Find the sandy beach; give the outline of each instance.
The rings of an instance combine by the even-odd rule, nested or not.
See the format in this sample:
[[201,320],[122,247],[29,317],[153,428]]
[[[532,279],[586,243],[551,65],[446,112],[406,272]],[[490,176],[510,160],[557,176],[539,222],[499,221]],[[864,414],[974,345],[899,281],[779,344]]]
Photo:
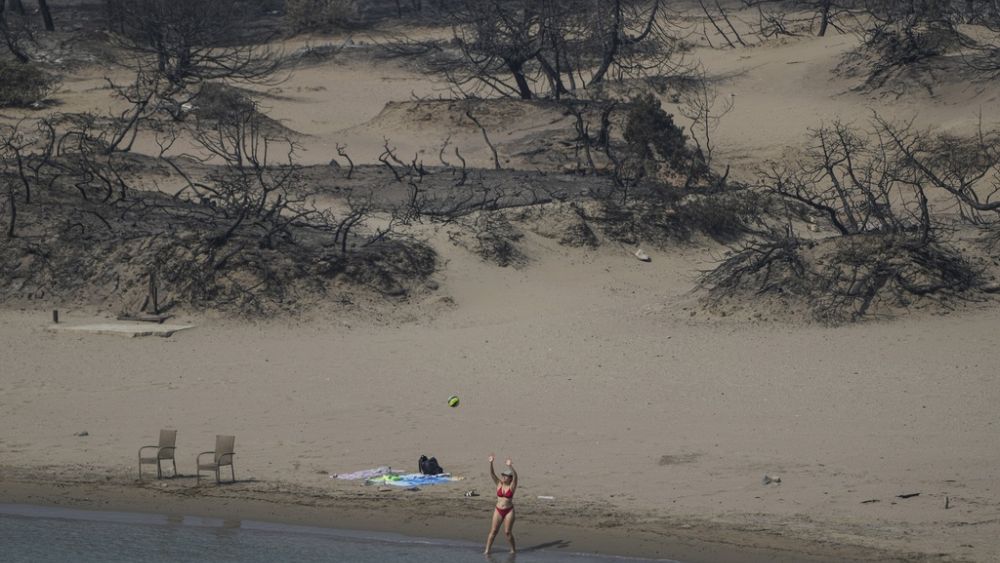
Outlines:
[[[237,435],[237,476],[270,487],[304,487],[333,508],[306,521],[333,518],[358,495],[390,507],[403,493],[383,499],[360,484],[332,482],[328,475],[384,465],[414,471],[419,454],[432,455],[466,482],[410,493],[387,529],[421,520],[422,498],[471,512],[464,490],[491,493],[485,459],[490,452],[513,457],[523,476],[525,534],[544,522],[559,522],[573,512],[578,523],[627,538],[648,519],[651,529],[715,543],[724,529],[741,536],[736,545],[755,545],[759,535],[792,545],[791,559],[844,546],[876,559],[944,555],[951,560],[989,560],[997,555],[993,455],[996,392],[991,348],[1000,311],[966,312],[836,329],[729,319],[702,321],[686,312],[683,275],[708,258],[693,250],[644,264],[615,251],[558,255],[525,271],[450,262],[456,273],[442,273],[440,292],[453,296],[456,305],[431,319],[412,317],[437,302],[402,304],[377,325],[345,317],[249,324],[209,318],[183,317],[198,327],[166,339],[46,333],[49,311],[4,312],[3,454],[17,478],[43,484],[50,470],[78,496],[80,479],[121,483],[97,488],[85,506],[117,505],[134,487],[134,449],[154,441],[159,426],[178,429],[179,471],[191,474],[195,453],[209,449],[217,432]],[[225,510],[212,499],[214,485],[196,489],[188,479],[167,485],[181,495],[208,496],[191,510]],[[481,535],[487,520],[481,514],[463,524],[463,538]],[[629,553],[683,558],[652,542]],[[69,323],[91,317],[85,310],[61,315]],[[59,495],[42,495],[31,502],[64,502]],[[4,500],[24,498],[10,482]],[[781,476],[781,484],[762,485],[764,474]],[[445,400],[454,393],[463,401],[455,410]],[[228,504],[242,495],[224,487]],[[275,502],[298,505],[296,493]],[[491,501],[478,499],[475,510],[487,509]],[[555,496],[550,505],[534,497]],[[43,472],[29,479],[31,466]]]
[[[135,299],[127,279],[120,294],[25,295],[0,303],[0,502],[249,519],[478,541],[485,538],[494,494],[486,456],[511,457],[520,474],[517,506],[519,542],[525,546],[698,562],[1000,561],[999,426],[1000,304],[989,296],[924,303],[835,327],[815,322],[781,301],[717,310],[705,307],[697,280],[736,248],[700,235],[676,244],[624,244],[602,233],[596,245],[566,245],[539,229],[524,228],[517,243],[524,260],[503,268],[467,250],[452,223],[418,223],[407,233],[437,253],[432,275],[397,295],[383,295],[336,278],[339,299],[297,304],[294,313],[264,317],[178,305],[170,321],[195,327],[166,338],[51,332],[53,308],[67,326],[111,320]],[[809,129],[837,119],[858,124],[878,114],[959,136],[1000,120],[997,81],[947,80],[900,95],[857,91],[857,79],[834,71],[859,39],[851,33],[783,38],[731,51],[694,43],[686,56],[699,61],[734,107],[715,131],[716,161],[730,166],[733,179],[751,179],[753,167],[802,145]],[[298,63],[281,83],[249,86],[270,118],[294,135],[301,165],[324,167],[343,145],[358,164],[376,164],[390,142],[405,159],[436,161],[443,142],[460,147],[469,167],[494,168],[481,130],[461,121],[442,80],[398,60],[373,59],[364,48],[401,30],[396,23],[369,32],[295,36],[280,43],[285,52],[348,43],[361,54]],[[503,101],[485,119],[505,169],[556,176],[562,169],[541,170],[531,149],[544,140],[549,148],[574,129],[569,116],[543,104]],[[54,107],[4,110],[4,120],[77,111],[100,111],[112,104],[103,67],[83,65],[64,75]],[[386,491],[330,476],[382,466],[414,472],[420,455],[431,455],[462,481],[413,491]],[[136,481],[136,449],[155,442],[159,428],[176,428],[179,479]],[[211,449],[216,434],[236,435],[236,484],[194,483],[195,454]],[[174,193],[178,179],[157,170],[148,191]],[[156,156],[155,135],[139,135],[135,153]],[[342,157],[327,183],[345,186]],[[193,145],[182,137],[171,150],[176,157]],[[338,211],[346,198],[317,199]],[[995,248],[976,255],[998,265]],[[662,108],[676,114],[682,109],[667,97]],[[445,33],[439,28],[419,29],[421,37]],[[648,263],[635,258],[638,246],[650,256]]]

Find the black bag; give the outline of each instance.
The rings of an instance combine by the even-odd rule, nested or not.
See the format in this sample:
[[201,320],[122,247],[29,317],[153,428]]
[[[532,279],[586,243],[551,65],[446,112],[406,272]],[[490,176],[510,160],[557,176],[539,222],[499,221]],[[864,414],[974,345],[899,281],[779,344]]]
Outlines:
[[444,473],[443,468],[439,465],[437,460],[433,457],[429,458],[423,454],[418,461],[418,468],[420,473],[426,475],[436,475]]
[[438,475],[444,473],[444,469],[439,465],[437,460],[433,457],[428,459],[426,466],[426,475]]

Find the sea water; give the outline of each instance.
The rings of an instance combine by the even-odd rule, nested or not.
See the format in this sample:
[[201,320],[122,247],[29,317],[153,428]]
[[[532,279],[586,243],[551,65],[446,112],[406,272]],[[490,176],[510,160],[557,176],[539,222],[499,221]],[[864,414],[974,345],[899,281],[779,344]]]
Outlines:
[[385,562],[460,562],[531,563],[641,561],[636,559],[570,553],[572,547],[558,541],[527,548],[515,557],[500,553],[487,558],[480,553],[481,545],[464,542],[424,539],[393,534],[361,532],[276,524],[244,520],[236,521],[195,517],[173,517],[164,515],[92,511],[0,503],[0,560],[7,563],[22,562],[199,562],[301,562],[344,561],[364,563]]

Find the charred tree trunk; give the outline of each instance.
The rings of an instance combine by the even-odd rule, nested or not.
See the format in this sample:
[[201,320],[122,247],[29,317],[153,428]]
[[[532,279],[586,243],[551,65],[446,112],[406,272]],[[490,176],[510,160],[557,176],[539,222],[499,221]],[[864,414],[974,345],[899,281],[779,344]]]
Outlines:
[[597,137],[596,146],[606,148],[610,146],[611,116],[617,105],[615,102],[611,102],[602,108],[600,120],[600,130]]
[[150,311],[155,315],[160,315],[159,304],[158,286],[157,279],[156,270],[150,270],[148,282],[148,294]]
[[830,22],[830,13],[832,0],[826,0],[821,3],[820,10],[820,27],[817,34],[820,37],[825,36]]
[[7,239],[12,239],[16,237],[15,231],[17,215],[17,206],[15,192],[12,183],[8,182],[8,200],[10,215],[8,228],[6,233]]
[[524,100],[532,99],[533,95],[530,85],[525,75],[523,67],[524,63],[519,61],[507,60],[506,63],[516,82],[518,89],[520,98]]
[[543,72],[549,80],[551,90],[556,100],[561,99],[562,94],[569,93],[562,81],[558,58],[555,67],[540,55],[537,58]]
[[591,79],[591,84],[601,83],[617,56],[622,40],[621,34],[623,17],[620,0],[615,0],[613,7],[614,13],[614,20],[611,31],[609,32],[602,62],[600,66]]
[[22,49],[14,35],[9,28],[4,12],[0,9],[0,35],[6,44],[10,52],[22,63],[27,63],[30,59],[26,52]]
[[38,7],[44,21],[44,26],[47,31],[55,31],[55,27],[53,19],[48,4],[48,0],[38,0]]

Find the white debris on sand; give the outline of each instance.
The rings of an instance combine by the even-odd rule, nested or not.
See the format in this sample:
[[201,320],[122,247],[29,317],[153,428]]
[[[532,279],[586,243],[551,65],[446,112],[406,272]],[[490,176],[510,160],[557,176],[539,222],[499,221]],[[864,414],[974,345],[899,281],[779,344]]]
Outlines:
[[195,325],[161,324],[118,322],[109,322],[78,325],[66,325],[60,324],[48,326],[47,330],[54,332],[78,332],[94,334],[115,335],[129,337],[137,337],[150,336],[169,337],[178,332],[194,328]]

